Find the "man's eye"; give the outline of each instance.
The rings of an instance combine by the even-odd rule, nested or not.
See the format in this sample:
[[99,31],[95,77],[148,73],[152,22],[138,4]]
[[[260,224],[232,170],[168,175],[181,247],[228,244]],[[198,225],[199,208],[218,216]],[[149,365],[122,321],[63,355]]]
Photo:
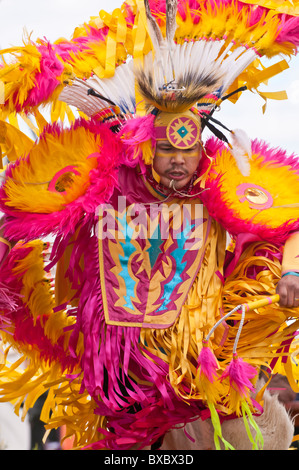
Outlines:
[[195,146],[191,147],[192,148],[185,149],[185,151],[192,152],[194,152],[197,148],[196,144]]

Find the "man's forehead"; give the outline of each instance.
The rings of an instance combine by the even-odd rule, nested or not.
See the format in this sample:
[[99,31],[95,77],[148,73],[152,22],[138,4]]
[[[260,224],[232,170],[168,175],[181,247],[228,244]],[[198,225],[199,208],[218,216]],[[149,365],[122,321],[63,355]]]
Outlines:
[[160,139],[162,140],[157,140],[156,143],[156,147],[167,147],[175,149],[175,147],[167,140],[169,139]]
[[192,112],[176,115],[168,113],[163,113],[155,119],[155,137],[158,142],[166,140],[175,148],[183,150],[191,148],[199,141],[201,133],[200,121]]
[[175,156],[178,152],[183,154],[185,158],[186,157],[200,157],[201,155],[201,150],[200,152],[201,147],[200,142],[196,142],[193,147],[192,147],[185,149],[179,149],[171,145],[171,143],[167,140],[161,140],[156,143],[156,149],[154,155],[154,159],[158,157],[165,157],[169,158]]
[[[168,139],[162,139],[156,141],[156,148],[160,149],[164,148],[168,150],[178,151],[179,149],[171,144]],[[192,147],[185,149],[183,147],[182,151],[192,149],[192,148],[197,149],[199,146],[199,141],[197,141]]]

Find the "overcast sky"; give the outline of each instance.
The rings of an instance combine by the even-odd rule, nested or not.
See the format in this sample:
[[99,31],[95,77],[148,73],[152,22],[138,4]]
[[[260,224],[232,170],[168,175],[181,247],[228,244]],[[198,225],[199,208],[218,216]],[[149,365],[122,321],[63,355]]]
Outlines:
[[[266,91],[275,91],[286,90],[290,99],[286,101],[269,101],[266,113],[262,113],[263,100],[250,92],[246,92],[235,106],[225,102],[221,112],[216,116],[231,128],[242,128],[246,130],[250,137],[263,139],[275,146],[280,146],[291,152],[299,153],[299,56],[291,60],[291,67],[270,81],[268,87],[262,87]],[[70,38],[76,26],[88,21],[91,16],[96,16],[101,9],[111,11],[116,7],[120,6],[122,0],[0,0],[0,47],[5,48],[10,46],[22,44],[23,31],[25,27],[28,32],[32,32],[32,39],[45,36],[48,40],[53,41],[61,37]]]

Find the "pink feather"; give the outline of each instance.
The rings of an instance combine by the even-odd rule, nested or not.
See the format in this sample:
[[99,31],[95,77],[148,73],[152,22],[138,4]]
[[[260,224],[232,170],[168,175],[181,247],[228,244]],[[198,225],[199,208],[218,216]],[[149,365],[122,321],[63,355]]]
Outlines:
[[58,77],[62,74],[64,66],[58,58],[57,58],[52,45],[46,42],[37,48],[41,54],[40,67],[40,71],[37,72],[34,78],[35,82],[35,86],[29,91],[27,98],[22,105],[18,104],[16,106],[16,111],[19,112],[24,108],[33,107],[38,105],[43,102],[47,101],[60,83]]
[[254,387],[250,380],[254,378],[258,374],[255,368],[236,355],[234,355],[233,359],[222,375],[220,380],[223,380],[228,377],[230,382],[231,387],[235,389],[243,397],[247,396],[249,391],[253,391]]
[[279,33],[276,39],[279,43],[287,42],[292,44],[298,46],[299,42],[299,18],[297,17],[293,17],[286,15],[282,15]]
[[148,115],[130,120],[126,123],[121,132],[122,136],[122,140],[129,146],[138,144],[154,138],[154,125],[155,115],[149,113]]
[[155,136],[154,129],[154,125],[155,115],[149,113],[148,115],[130,120],[126,123],[121,132],[121,139],[126,147],[127,163],[136,161],[138,164],[138,160],[142,157],[142,153],[141,144],[147,141],[151,140],[154,148]]
[[217,372],[218,366],[217,361],[213,353],[209,347],[208,347],[207,343],[203,342],[203,346],[200,352],[198,359],[198,367],[196,368],[200,368],[200,375],[205,375],[211,383],[212,383],[217,376]]
[[[295,219],[287,221],[280,226],[274,228],[268,225],[257,224],[250,220],[241,220],[233,209],[229,207],[229,202],[224,198],[222,189],[221,180],[221,173],[218,177],[211,179],[208,176],[205,186],[208,190],[202,193],[201,200],[208,210],[210,215],[218,221],[232,236],[236,236],[241,233],[251,233],[262,239],[279,244],[284,243],[291,232],[299,230],[299,221]],[[272,148],[266,143],[255,139],[252,143],[252,155],[260,155],[264,165],[272,164],[278,166],[289,166],[299,175],[299,161],[295,154],[289,155],[280,148]],[[221,158],[221,154],[225,146],[222,142],[214,138],[210,138],[205,144],[205,148],[207,155],[214,159]]]

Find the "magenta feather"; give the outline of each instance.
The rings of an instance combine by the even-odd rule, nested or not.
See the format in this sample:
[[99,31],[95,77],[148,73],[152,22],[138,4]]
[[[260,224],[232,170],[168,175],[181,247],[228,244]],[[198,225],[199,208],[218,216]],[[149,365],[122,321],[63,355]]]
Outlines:
[[210,382],[212,383],[217,376],[217,372],[218,366],[217,361],[215,356],[211,350],[205,342],[203,340],[203,346],[200,352],[198,359],[198,364],[197,368],[200,368],[200,375],[202,374],[207,377]]
[[234,355],[233,359],[221,376],[221,381],[228,377],[231,387],[233,388],[243,397],[247,396],[249,391],[253,391],[254,387],[250,380],[251,380],[257,375],[257,371],[254,367],[247,363],[241,358],[235,355]]

